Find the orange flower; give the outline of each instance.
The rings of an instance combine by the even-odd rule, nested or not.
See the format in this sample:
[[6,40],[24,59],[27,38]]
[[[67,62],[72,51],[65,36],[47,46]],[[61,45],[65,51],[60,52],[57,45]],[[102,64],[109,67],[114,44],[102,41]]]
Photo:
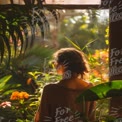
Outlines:
[[10,100],[16,100],[25,99],[29,98],[29,94],[26,92],[20,92],[17,91],[13,92],[10,98]]
[[25,98],[23,97],[23,93],[21,91],[18,95],[19,100],[20,99],[21,99]]
[[18,99],[18,95],[19,93],[20,92],[16,91],[14,92],[13,92],[10,98],[10,100],[17,100]]
[[99,77],[100,74],[99,74],[98,70],[93,69],[92,72],[95,76]]
[[29,94],[25,92],[23,93],[24,97],[25,98],[27,98],[25,99],[29,98]]
[[28,78],[27,83],[27,85],[30,85],[32,81],[32,78]]
[[27,99],[29,96],[30,95],[26,92],[20,92],[19,97],[21,99]]

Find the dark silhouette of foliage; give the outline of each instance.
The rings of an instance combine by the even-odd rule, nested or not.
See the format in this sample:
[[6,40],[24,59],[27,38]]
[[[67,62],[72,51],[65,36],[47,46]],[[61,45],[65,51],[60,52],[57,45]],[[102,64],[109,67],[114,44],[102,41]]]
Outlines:
[[[8,56],[8,62],[10,62],[11,55],[16,55],[18,50],[17,50],[19,43],[20,45],[20,54],[26,51],[27,48],[32,46],[35,40],[34,41],[36,34],[36,29],[37,27],[40,28],[40,32],[42,36],[42,41],[46,35],[44,34],[50,30],[50,25],[47,17],[45,13],[46,10],[52,14],[56,20],[57,23],[58,19],[58,15],[56,10],[50,9],[49,8],[47,9],[43,7],[43,4],[44,0],[24,0],[24,4],[18,5],[20,4],[14,4],[13,0],[10,0],[11,4],[0,5],[0,57],[1,63],[3,59],[7,48]],[[12,46],[14,49],[14,54],[12,52]]]

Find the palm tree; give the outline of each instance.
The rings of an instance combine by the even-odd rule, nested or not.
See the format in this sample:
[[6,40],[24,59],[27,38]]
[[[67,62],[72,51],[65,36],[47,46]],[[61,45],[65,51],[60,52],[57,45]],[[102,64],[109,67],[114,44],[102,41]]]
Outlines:
[[[32,46],[34,42],[36,31],[36,27],[40,28],[40,32],[42,36],[42,40],[43,38],[44,40],[45,34],[48,30],[49,32],[50,26],[49,22],[45,13],[46,13],[45,11],[51,12],[51,13],[55,18],[57,22],[58,18],[58,15],[56,10],[49,9],[45,9],[43,5],[44,0],[23,0],[23,4],[16,4],[15,5],[14,0],[8,0],[5,2],[4,0],[4,3],[11,3],[9,4],[1,4],[0,2],[0,59],[1,63],[4,57],[6,51],[8,55],[8,62],[10,62],[11,56],[17,54],[17,50],[18,44],[20,47],[20,51],[19,49],[20,54],[26,50],[27,48]],[[14,53],[13,55],[12,48],[14,48]]]

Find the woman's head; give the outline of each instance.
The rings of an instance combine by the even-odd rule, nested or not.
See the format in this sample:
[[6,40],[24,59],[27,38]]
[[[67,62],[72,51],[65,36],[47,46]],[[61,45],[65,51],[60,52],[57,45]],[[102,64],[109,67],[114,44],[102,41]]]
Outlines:
[[89,69],[88,64],[85,59],[84,56],[83,52],[80,51],[75,49],[76,48],[62,48],[54,53],[54,57],[56,61],[55,60],[56,64],[56,67],[61,66],[63,66],[64,70],[64,72],[69,71],[73,74],[81,74],[83,76],[84,74],[89,72]]

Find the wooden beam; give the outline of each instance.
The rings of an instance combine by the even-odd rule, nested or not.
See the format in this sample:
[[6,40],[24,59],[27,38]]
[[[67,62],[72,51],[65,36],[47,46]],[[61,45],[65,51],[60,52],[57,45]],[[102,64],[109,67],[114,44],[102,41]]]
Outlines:
[[[99,7],[101,6],[97,4],[95,5],[69,5],[55,4],[47,4],[43,5],[44,8],[51,9],[108,9],[108,6],[104,7]],[[22,8],[26,7],[26,5],[20,4],[12,4],[14,5],[8,4],[3,4],[5,5],[1,4],[0,5],[0,10],[2,8],[6,8],[13,7],[13,6]],[[34,5],[32,6],[34,7],[39,6],[36,4]]]
[[75,4],[71,5],[65,5],[57,4],[53,5],[51,4],[48,4],[44,5],[44,7],[54,9],[98,9],[99,7],[99,5],[73,5]]

